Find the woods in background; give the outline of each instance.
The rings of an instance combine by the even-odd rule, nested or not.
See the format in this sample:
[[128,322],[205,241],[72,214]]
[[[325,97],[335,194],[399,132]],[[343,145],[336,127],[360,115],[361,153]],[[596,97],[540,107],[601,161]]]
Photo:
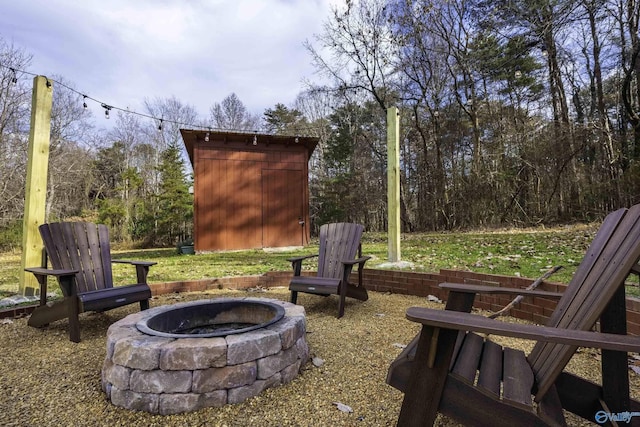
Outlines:
[[[276,102],[261,115],[250,113],[235,94],[212,104],[208,117],[201,117],[194,108],[175,98],[145,100],[145,114],[163,118],[163,122],[120,112],[109,130],[95,128],[98,119],[82,107],[82,96],[58,86],[54,91],[47,213],[49,220],[87,216],[111,225],[119,239],[145,242],[149,245],[170,245],[191,233],[190,168],[175,121],[197,128],[319,136],[320,141],[310,165],[311,216],[315,227],[330,221],[358,221],[371,231],[386,230],[386,107],[398,106],[401,119],[402,218],[404,231],[423,231],[503,225],[527,225],[595,219],[616,208],[640,202],[640,43],[638,31],[640,8],[639,0],[489,0],[354,0],[335,6],[320,35],[305,42],[318,74],[291,106]],[[20,230],[22,217],[30,100],[30,79],[17,79],[10,69],[29,70],[31,58],[25,50],[0,41],[0,135],[0,245]]]

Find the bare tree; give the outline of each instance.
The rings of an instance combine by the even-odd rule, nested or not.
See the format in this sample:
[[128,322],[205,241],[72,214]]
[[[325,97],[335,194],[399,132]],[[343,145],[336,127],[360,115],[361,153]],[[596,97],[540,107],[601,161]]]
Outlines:
[[235,93],[231,93],[230,95],[223,99],[221,103],[215,103],[210,109],[210,118],[213,128],[231,131],[258,131],[260,128],[260,117],[250,113],[242,102]]
[[[394,96],[392,85],[395,72],[393,61],[395,50],[390,26],[391,8],[385,0],[356,0],[347,2],[345,7],[332,6],[331,17],[325,24],[322,33],[316,37],[316,42],[320,45],[317,49],[309,40],[305,43],[316,69],[333,81],[338,91],[343,93],[352,90],[365,92],[371,95],[384,114],[389,106],[393,105]],[[330,57],[322,54],[329,51]]]
[[92,163],[89,153],[89,146],[90,136],[93,130],[92,115],[90,110],[83,108],[83,97],[73,89],[73,85],[60,76],[53,77],[57,84],[54,88],[51,116],[50,150],[49,155],[49,175],[47,189],[46,216],[48,220],[53,218],[58,219],[79,214],[83,208],[88,206],[88,196],[92,173]]
[[31,60],[31,56],[21,49],[0,39],[0,96],[0,223],[3,225],[22,217],[24,208],[24,193],[26,173],[26,155],[30,108],[30,85],[17,70],[23,70],[29,67]]

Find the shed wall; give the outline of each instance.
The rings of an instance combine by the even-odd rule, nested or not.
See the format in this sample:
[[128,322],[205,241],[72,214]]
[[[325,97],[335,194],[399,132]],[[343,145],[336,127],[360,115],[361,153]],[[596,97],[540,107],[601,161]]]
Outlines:
[[309,241],[308,182],[308,152],[304,146],[274,144],[261,146],[229,143],[212,143],[199,143],[194,150],[194,227],[195,249],[199,251],[241,249],[303,245]]

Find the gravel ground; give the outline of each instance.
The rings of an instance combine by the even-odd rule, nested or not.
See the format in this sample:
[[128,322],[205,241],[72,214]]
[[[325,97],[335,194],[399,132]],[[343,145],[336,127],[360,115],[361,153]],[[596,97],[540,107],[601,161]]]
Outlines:
[[[67,321],[59,321],[42,330],[28,327],[24,318],[0,323],[0,425],[7,426],[288,426],[380,426],[395,425],[403,394],[384,383],[388,366],[401,350],[397,344],[406,344],[420,328],[404,318],[405,309],[416,305],[442,308],[441,304],[427,302],[425,298],[371,292],[368,302],[348,301],[344,318],[336,319],[337,299],[299,294],[298,303],[306,307],[308,340],[311,355],[325,360],[320,368],[308,363],[297,378],[288,384],[270,389],[240,404],[205,409],[192,413],[164,416],[126,410],[110,404],[101,389],[100,372],[105,355],[105,336],[108,325],[137,310],[137,304],[100,314],[82,314],[81,319],[82,342],[78,344],[70,343],[67,334]],[[202,298],[244,296],[248,291],[217,291],[208,293],[187,293],[154,297],[150,305],[155,306]],[[583,349],[571,362],[570,369],[598,379],[598,352]],[[286,300],[289,295],[285,289],[272,289],[251,295]],[[453,426],[458,425],[439,415],[436,426]],[[335,401],[353,408],[352,414],[339,411]],[[570,426],[583,424],[571,416],[568,420]],[[634,390],[638,385],[636,374],[631,373]],[[528,343],[517,342],[518,346],[528,347]]]

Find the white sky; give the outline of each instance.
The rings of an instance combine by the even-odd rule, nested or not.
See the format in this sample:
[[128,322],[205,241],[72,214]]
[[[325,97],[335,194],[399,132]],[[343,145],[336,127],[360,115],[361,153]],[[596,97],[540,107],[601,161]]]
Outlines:
[[[301,43],[320,33],[329,13],[331,0],[0,0],[0,38],[33,56],[30,72],[47,76],[60,75],[80,92],[107,104],[142,112],[144,99],[167,98],[174,96],[185,104],[193,105],[202,117],[208,117],[210,106],[234,92],[252,113],[260,114],[277,103],[290,105],[303,88],[302,79],[315,79],[309,55]],[[89,103],[97,118],[104,113],[98,104]]]

